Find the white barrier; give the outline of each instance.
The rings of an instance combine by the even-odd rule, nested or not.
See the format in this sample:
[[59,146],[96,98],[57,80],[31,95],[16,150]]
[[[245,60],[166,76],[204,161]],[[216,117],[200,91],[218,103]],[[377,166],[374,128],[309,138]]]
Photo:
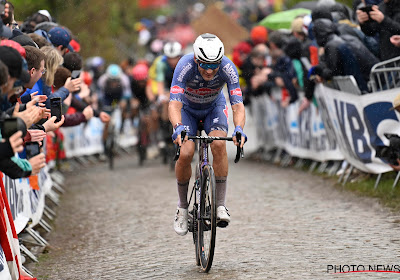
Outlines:
[[[99,118],[92,118],[86,124],[82,124],[73,127],[61,128],[61,131],[64,136],[64,146],[67,158],[91,155],[103,152],[102,134],[103,134],[104,125]],[[122,147],[126,147],[136,145],[137,141],[137,134],[130,120],[125,120],[121,135],[120,133],[121,129],[122,121],[119,113],[116,114],[115,131],[117,136],[117,143]]]
[[355,167],[365,172],[377,174],[385,172],[392,171],[391,167],[380,159],[376,157],[376,146],[389,145],[389,140],[385,138],[384,133],[389,133],[400,134],[400,124],[399,119],[400,115],[395,111],[390,109],[393,105],[392,101],[399,92],[400,89],[396,89],[370,94],[359,96],[335,90],[318,84],[315,93],[321,111],[324,115],[324,120],[325,126],[335,138],[338,143],[341,152],[347,161]]
[[266,96],[266,118],[264,127],[268,130],[268,142],[263,146],[270,147],[278,147],[286,150],[291,156],[318,161],[337,160],[343,160],[343,156],[340,152],[336,143],[335,138],[328,134],[323,121],[315,105],[311,104],[309,108],[305,110],[299,115],[299,102],[294,103],[285,108],[281,108],[279,100],[273,100]]

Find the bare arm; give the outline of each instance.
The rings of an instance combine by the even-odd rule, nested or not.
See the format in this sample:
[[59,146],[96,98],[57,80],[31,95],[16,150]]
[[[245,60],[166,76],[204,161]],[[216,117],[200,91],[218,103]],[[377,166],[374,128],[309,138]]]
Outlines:
[[[243,103],[238,103],[234,105],[232,105],[233,116],[233,120],[235,127],[238,126],[240,126],[243,130],[245,123],[245,118],[246,120],[245,113],[245,108]],[[245,142],[245,138],[246,137],[242,136],[241,142],[241,146],[242,148]],[[238,146],[238,142],[236,140],[236,136],[233,136],[233,141],[236,146]]]
[[182,121],[181,114],[181,110],[183,106],[183,105],[181,102],[177,101],[170,101],[169,104],[168,112],[169,114],[169,119],[172,125],[174,126],[178,123],[181,123]]
[[246,116],[245,118],[245,108],[243,104],[244,103],[238,103],[234,105],[232,105],[233,116],[233,120],[235,127],[239,125],[240,126],[241,126],[243,130],[245,123]]
[[[183,106],[181,102],[177,101],[170,101],[169,104],[168,113],[169,115],[169,119],[172,125],[175,129],[175,125],[182,122],[181,114],[181,110]],[[180,146],[182,145],[181,135],[179,134],[174,142],[176,144]],[[177,133],[178,133],[178,131],[174,132]]]

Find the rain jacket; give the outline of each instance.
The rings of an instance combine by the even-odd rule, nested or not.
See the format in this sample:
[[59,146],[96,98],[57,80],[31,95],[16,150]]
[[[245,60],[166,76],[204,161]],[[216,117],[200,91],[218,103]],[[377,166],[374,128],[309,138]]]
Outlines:
[[360,25],[363,32],[368,36],[373,36],[377,33],[379,34],[380,42],[379,41],[381,51],[380,56],[381,60],[387,60],[395,57],[400,56],[400,48],[394,46],[390,41],[391,36],[400,34],[400,0],[391,0],[387,3],[383,2],[379,4],[379,10],[383,13],[385,17],[381,23],[374,21],[368,21]]

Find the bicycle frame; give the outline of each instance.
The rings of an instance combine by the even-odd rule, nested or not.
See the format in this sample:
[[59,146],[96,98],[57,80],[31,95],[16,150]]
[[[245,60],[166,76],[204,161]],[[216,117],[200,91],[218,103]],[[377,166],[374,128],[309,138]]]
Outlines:
[[[201,137],[198,132],[198,136],[189,136],[188,139],[197,141],[199,158],[196,168],[195,181],[190,195],[189,204],[190,206],[194,194],[192,211],[190,211],[191,216],[189,216],[189,229],[193,234],[193,241],[195,245],[196,255],[196,264],[202,266],[204,272],[208,272],[211,267],[214,254],[216,227],[215,177],[213,169],[209,162],[209,151],[208,147],[211,142],[218,140],[233,141],[233,137],[224,137],[202,136]],[[239,145],[237,148],[235,163],[237,163],[243,155],[243,150],[240,146],[241,142],[241,134],[236,132],[236,139],[238,139]],[[211,236],[209,242],[209,247],[205,251],[204,240],[204,231],[210,231]],[[205,179],[211,177],[212,187],[204,187],[206,182]],[[174,160],[178,160],[180,153],[180,147],[179,145]],[[211,202],[209,196],[205,194],[209,188],[211,191]],[[184,140],[186,136],[186,131],[182,131],[181,136]],[[206,207],[207,200],[210,205]],[[203,175],[206,171],[208,175]]]

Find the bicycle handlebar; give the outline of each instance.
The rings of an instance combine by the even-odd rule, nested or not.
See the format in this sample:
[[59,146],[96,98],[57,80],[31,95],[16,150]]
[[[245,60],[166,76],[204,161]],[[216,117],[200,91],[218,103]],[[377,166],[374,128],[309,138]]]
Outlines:
[[[228,137],[208,136],[188,136],[188,139],[192,139],[194,140],[196,139],[206,141],[210,143],[215,140],[233,141],[233,137]],[[236,132],[236,139],[238,139],[238,143],[236,156],[234,161],[235,163],[239,162],[240,158],[244,158],[244,154],[243,147],[241,149],[241,134],[240,132]],[[181,146],[178,146],[174,159],[174,161],[178,160],[180,153]],[[182,131],[181,134],[181,139],[184,139],[186,136],[186,131]]]

